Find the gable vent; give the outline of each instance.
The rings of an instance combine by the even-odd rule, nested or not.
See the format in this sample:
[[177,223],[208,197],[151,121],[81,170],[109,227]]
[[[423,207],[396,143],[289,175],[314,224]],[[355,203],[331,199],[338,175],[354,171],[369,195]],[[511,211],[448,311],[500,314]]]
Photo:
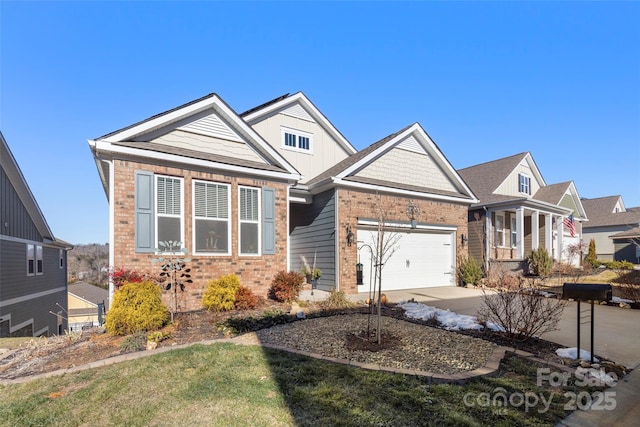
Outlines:
[[422,154],[427,154],[421,144],[417,141],[413,135],[411,135],[397,145],[397,148],[417,153]]
[[207,116],[178,128],[178,129],[192,132],[233,141],[242,142],[242,139],[223,121],[215,114],[211,114]]
[[281,112],[283,114],[295,117],[301,119],[316,123],[315,121],[303,107],[299,104],[295,104]]

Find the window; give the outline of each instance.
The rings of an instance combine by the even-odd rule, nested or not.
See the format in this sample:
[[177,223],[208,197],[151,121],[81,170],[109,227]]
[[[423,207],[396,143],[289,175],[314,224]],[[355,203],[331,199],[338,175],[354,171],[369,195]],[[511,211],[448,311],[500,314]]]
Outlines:
[[259,199],[259,189],[247,187],[239,187],[239,251],[240,255],[260,255],[260,223],[259,216],[260,210]]
[[519,192],[524,193],[529,195],[531,194],[530,179],[527,175],[521,174],[518,175],[519,179]]
[[39,275],[43,274],[43,247],[37,244],[36,249],[36,274]]
[[511,217],[511,247],[516,247],[517,245],[517,222],[515,217]]
[[229,185],[194,180],[193,191],[193,210],[194,214],[193,225],[193,229],[194,253],[230,254],[229,236],[230,234],[230,222]]
[[285,132],[284,136],[284,140],[285,146],[290,147],[296,147],[296,135],[289,133]]
[[310,141],[309,137],[298,136],[298,148],[306,150],[309,150],[310,146]]
[[496,246],[503,247],[504,247],[505,243],[504,237],[504,215],[500,215],[496,214],[495,231],[495,242]]
[[32,244],[27,244],[27,275],[34,275],[35,273],[35,246]]
[[282,128],[283,141],[283,145],[285,149],[309,153],[312,151],[312,134],[292,129]]
[[182,179],[163,176],[156,176],[156,243],[162,241],[175,241],[184,242],[182,230]]

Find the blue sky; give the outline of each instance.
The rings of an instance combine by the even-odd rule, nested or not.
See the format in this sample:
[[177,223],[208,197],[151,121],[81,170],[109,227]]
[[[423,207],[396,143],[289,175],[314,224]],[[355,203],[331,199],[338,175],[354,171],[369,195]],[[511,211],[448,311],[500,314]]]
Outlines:
[[0,1],[0,127],[56,237],[73,243],[108,242],[108,204],[86,141],[216,91],[238,113],[283,94],[303,91],[358,150],[416,121],[424,127],[456,169],[530,150],[547,184],[573,180],[582,198],[621,194],[627,206],[640,206],[640,2],[257,2],[18,2]]

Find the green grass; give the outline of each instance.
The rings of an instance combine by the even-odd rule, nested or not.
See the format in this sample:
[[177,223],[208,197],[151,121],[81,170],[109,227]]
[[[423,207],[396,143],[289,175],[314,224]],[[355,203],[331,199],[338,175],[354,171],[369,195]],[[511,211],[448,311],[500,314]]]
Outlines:
[[552,425],[568,414],[562,407],[567,400],[563,396],[565,389],[554,390],[554,405],[548,413],[522,407],[510,407],[497,414],[494,407],[465,405],[465,394],[493,393],[498,386],[510,393],[519,392],[552,393],[549,389],[537,388],[535,366],[516,357],[509,357],[502,363],[500,377],[475,379],[464,385],[430,385],[420,377],[365,370],[254,346],[238,346],[230,344],[215,344],[208,346],[198,345],[107,367],[13,385],[0,386],[0,425],[5,426],[168,426],[172,425],[211,426],[413,426],[429,425],[448,426],[520,425],[527,426]]

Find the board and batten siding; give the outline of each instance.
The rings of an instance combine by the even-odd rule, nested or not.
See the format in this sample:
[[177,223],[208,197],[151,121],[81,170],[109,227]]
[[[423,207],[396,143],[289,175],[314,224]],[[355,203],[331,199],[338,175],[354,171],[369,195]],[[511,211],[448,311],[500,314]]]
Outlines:
[[[58,313],[67,307],[66,266],[66,253],[64,261],[64,267],[60,268],[60,253],[58,248],[43,246],[43,274],[27,276],[26,243],[8,240],[1,240],[0,249],[0,257],[2,264],[0,271],[0,318],[2,318],[2,332],[9,331],[19,325],[26,325],[16,331],[8,332],[13,335],[21,335],[42,332],[46,335],[58,333],[58,318],[48,312]],[[58,286],[51,285],[57,283],[61,284]],[[62,327],[66,327],[65,321]]]
[[[0,235],[2,235],[34,241],[42,241],[42,237],[39,233],[27,210],[20,199],[4,170],[0,168],[0,192],[1,196],[0,205]],[[3,259],[3,268],[6,263]]]
[[534,195],[540,188],[541,184],[536,180],[536,176],[526,162],[525,162],[518,165],[514,170],[494,192],[494,194],[509,195],[507,196],[521,197],[522,195],[519,190],[519,174],[524,174],[530,178],[530,195]]
[[324,290],[331,290],[335,288],[336,279],[335,262],[336,253],[335,244],[335,191],[332,189],[315,196],[311,205],[291,204],[290,225],[290,245],[291,269],[298,272],[303,265],[301,257],[306,256],[309,266],[313,267],[314,254],[316,261],[316,266],[322,270],[322,275],[318,281],[318,288]]
[[[322,126],[315,121],[304,119],[301,115],[295,116],[281,112],[250,126],[257,132],[282,156],[302,174],[302,184],[323,172],[349,156],[343,147],[337,142],[332,137]],[[306,152],[284,148],[282,133],[283,128],[300,131],[311,135],[311,145],[310,152]]]

